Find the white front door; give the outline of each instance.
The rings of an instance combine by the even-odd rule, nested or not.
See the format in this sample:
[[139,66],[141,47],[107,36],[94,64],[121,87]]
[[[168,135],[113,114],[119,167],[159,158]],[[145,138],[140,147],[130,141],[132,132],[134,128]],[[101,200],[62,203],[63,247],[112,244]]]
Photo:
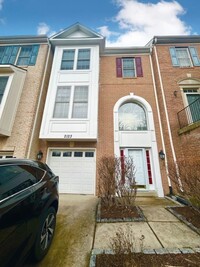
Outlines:
[[137,185],[142,186],[145,188],[146,188],[147,184],[147,166],[146,162],[145,151],[142,149],[128,149],[128,156],[132,158],[135,168],[135,176],[137,184]]

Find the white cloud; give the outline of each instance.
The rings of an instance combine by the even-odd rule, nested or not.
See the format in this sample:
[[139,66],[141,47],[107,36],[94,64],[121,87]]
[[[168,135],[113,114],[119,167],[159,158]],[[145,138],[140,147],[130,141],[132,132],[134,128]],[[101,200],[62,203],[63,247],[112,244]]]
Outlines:
[[109,37],[113,36],[119,35],[119,33],[111,31],[108,29],[108,26],[103,26],[96,29],[98,29],[100,33],[100,34],[107,38],[111,38]]
[[[166,1],[162,0],[157,2],[156,4],[148,2],[149,3],[143,3],[137,0],[115,0],[114,4],[115,3],[118,7],[120,9],[114,20],[118,25],[120,29],[120,35],[113,41],[112,36],[108,34],[107,46],[124,46],[145,45],[153,36],[158,35],[185,35],[191,33],[191,28],[184,23],[180,18],[185,12],[184,8],[176,1]],[[105,29],[109,33],[110,32],[108,28]]]
[[45,34],[49,36],[53,36],[51,35],[55,34],[55,32],[51,30],[50,26],[43,22],[41,24],[40,22],[37,28],[37,34],[40,35]]

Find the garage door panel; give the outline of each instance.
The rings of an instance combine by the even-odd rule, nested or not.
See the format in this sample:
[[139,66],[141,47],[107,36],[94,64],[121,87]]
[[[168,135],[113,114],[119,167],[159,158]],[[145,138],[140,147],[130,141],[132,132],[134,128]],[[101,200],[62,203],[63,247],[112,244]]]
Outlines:
[[[59,192],[62,193],[90,194],[94,194],[95,176],[95,162],[94,151],[88,150],[90,151],[84,150],[77,150],[79,152],[70,150],[69,151],[60,149],[62,150],[51,150],[49,157],[49,165],[56,174],[59,175]],[[73,155],[82,155],[82,157],[76,157]],[[72,155],[69,157],[62,155]],[[60,155],[59,157],[54,155]]]

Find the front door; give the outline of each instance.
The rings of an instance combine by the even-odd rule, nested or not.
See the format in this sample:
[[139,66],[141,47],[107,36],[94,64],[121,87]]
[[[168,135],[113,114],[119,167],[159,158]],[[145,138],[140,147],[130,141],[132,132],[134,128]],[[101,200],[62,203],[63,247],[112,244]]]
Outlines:
[[136,182],[139,188],[145,188],[146,190],[147,180],[147,167],[146,161],[145,154],[143,149],[128,149],[128,156],[132,158],[135,168],[135,176]]

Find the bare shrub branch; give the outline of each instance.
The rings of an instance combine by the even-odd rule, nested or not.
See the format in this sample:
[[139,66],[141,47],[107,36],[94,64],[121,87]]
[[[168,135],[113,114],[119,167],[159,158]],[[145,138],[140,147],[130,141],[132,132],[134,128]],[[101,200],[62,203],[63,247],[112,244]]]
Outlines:
[[132,206],[135,204],[135,200],[137,192],[137,188],[135,178],[135,167],[132,159],[124,157],[105,156],[100,159],[98,164],[99,184],[99,194],[106,205],[110,206],[115,205],[122,205],[126,207]]
[[[189,201],[194,208],[200,209],[200,165],[199,161],[188,161],[181,160],[176,162],[179,170],[179,172],[177,176],[176,166],[172,163],[169,164],[169,173],[170,177],[173,182],[178,193]],[[180,188],[179,178],[181,181],[181,186]]]

